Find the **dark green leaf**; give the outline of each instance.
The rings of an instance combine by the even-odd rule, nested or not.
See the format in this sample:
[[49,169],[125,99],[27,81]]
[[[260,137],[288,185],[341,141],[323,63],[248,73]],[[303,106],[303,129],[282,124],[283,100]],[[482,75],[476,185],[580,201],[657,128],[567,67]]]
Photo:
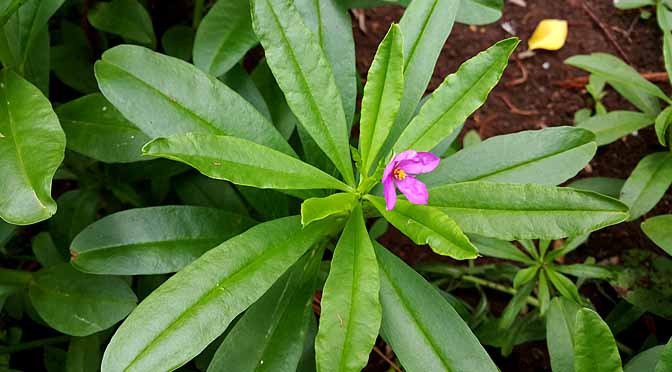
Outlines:
[[190,173],[177,177],[174,181],[175,190],[182,203],[189,205],[212,207],[228,211],[242,215],[247,215],[248,211],[243,199],[236,191],[236,189],[228,182],[217,180],[195,173]]
[[654,372],[657,364],[663,351],[664,345],[660,345],[648,349],[634,356],[623,368],[624,372]]
[[95,335],[84,337],[80,337],[72,338],[69,345],[66,360],[66,372],[91,372],[98,371],[102,357],[100,336]]
[[556,297],[551,301],[546,320],[546,336],[552,369],[555,372],[575,372],[574,366],[575,360],[574,347],[576,316],[580,306],[574,302],[562,297]]
[[503,259],[516,261],[528,264],[534,263],[534,261],[517,247],[511,243],[507,241],[496,239],[488,238],[480,235],[470,234],[469,237],[471,241],[477,248],[479,253],[485,256],[494,257]]
[[[523,287],[519,288],[505,308],[498,325],[500,330],[505,330],[511,327],[518,314],[527,303],[527,299],[536,285],[536,281],[531,281],[526,283]],[[536,268],[534,268],[536,273]]]
[[149,14],[138,0],[113,0],[109,2],[97,2],[93,8],[88,12],[88,20],[92,26],[99,30],[118,35],[128,41],[134,41],[147,46],[156,47],[156,39],[153,28],[151,19]]
[[176,25],[165,31],[161,39],[161,44],[166,54],[186,61],[190,61],[192,57],[192,53],[195,35],[193,29],[187,26],[181,25]]
[[568,186],[576,189],[591,191],[606,195],[615,198],[619,198],[621,190],[625,182],[623,179],[603,177],[590,177],[577,180],[569,184]]
[[44,268],[66,262],[66,258],[60,253],[53,241],[50,234],[47,232],[41,232],[34,237],[32,241],[32,250],[38,261]]

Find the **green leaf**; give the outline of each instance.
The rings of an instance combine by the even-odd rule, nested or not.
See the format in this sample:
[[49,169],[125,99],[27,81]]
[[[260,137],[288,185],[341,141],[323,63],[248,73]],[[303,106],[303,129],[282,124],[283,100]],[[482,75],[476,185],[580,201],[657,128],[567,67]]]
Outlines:
[[599,146],[605,145],[614,142],[620,138],[630,134],[648,126],[654,123],[655,118],[647,114],[637,112],[623,111],[613,111],[606,114],[594,116],[580,123],[577,127],[586,129],[592,131],[596,136],[595,140]]
[[497,372],[497,368],[468,326],[437,290],[413,269],[380,245],[375,244],[376,252],[381,271],[381,288],[380,297],[383,311],[382,330],[385,340],[392,348],[406,371],[411,372]]
[[494,23],[502,17],[502,11],[504,4],[503,0],[461,0],[458,12],[456,16],[456,22],[472,25],[484,25]]
[[672,213],[667,215],[662,215],[650,218],[645,221],[641,224],[641,228],[644,232],[653,242],[670,255],[672,255],[672,234],[669,233],[672,231]]
[[221,76],[234,66],[257,41],[252,26],[249,1],[217,1],[202,20],[197,30],[193,49],[194,63],[197,67],[213,76]]
[[99,93],[96,93],[82,97],[59,106],[56,111],[67,138],[67,148],[97,160],[109,163],[122,163],[138,161],[148,159],[142,157],[142,146],[151,139],[134,125],[124,118],[119,111]]
[[670,103],[670,98],[667,97],[663,91],[654,84],[645,79],[634,69],[615,56],[604,53],[594,53],[589,55],[580,55],[574,56],[566,60],[565,63],[580,68],[603,78],[611,84],[612,82],[626,86],[632,89],[639,90]]
[[352,23],[350,15],[340,0],[299,0],[295,2],[297,9],[301,14],[306,25],[313,33],[323,50],[327,59],[331,65],[334,75],[336,84],[340,93],[348,126],[350,128],[352,124],[356,106],[358,75],[355,63],[355,48],[352,29]]
[[101,348],[101,342],[98,334],[85,337],[80,337],[72,338],[69,345],[66,360],[65,372],[90,372],[98,370],[102,357]]
[[506,240],[527,239],[557,239],[570,236],[576,236],[624,221],[628,215],[628,208],[617,200],[592,192],[530,184],[521,185],[479,182],[467,182],[436,187],[429,190],[429,204],[439,208],[456,221],[463,231]]
[[535,265],[530,267],[525,268],[518,271],[514,277],[513,283],[513,287],[516,289],[520,288],[521,286],[534,280],[540,267]]
[[397,114],[403,93],[404,81],[403,67],[404,63],[403,50],[403,36],[398,25],[393,24],[385,37],[379,46],[368,73],[367,82],[364,89],[360,122],[360,137],[359,148],[362,158],[363,167],[361,171],[363,175],[368,176],[369,171],[376,160],[379,152],[385,142]]
[[[586,308],[577,311],[575,333],[575,372],[622,372],[621,361],[619,353],[613,336],[607,325],[595,311]],[[599,360],[599,364],[595,362]]]
[[68,254],[68,248],[74,237],[83,229],[94,221],[97,216],[99,197],[97,190],[89,189],[78,189],[69,191],[60,196],[57,201],[58,207],[58,212],[49,222],[49,230],[57,246],[65,256]]
[[[661,112],[660,102],[658,98],[642,90],[638,87],[634,87],[623,83],[617,83],[613,81],[609,81],[609,83],[616,91],[637,108],[643,112],[654,117]],[[606,108],[604,111],[599,114],[606,114]]]
[[[500,330],[507,330],[512,326],[518,314],[526,304],[527,299],[536,285],[536,281],[530,281],[517,290],[515,294],[505,308],[499,321],[498,326]],[[535,267],[535,273],[538,268]]]
[[493,137],[473,146],[467,148],[443,160],[434,172],[419,177],[430,187],[444,184],[471,181],[483,181],[555,185],[560,184],[575,176],[592,158],[596,151],[593,134],[589,131],[572,127],[554,127],[533,131],[526,131]]
[[559,265],[554,267],[559,272],[570,275],[580,278],[593,279],[593,278],[606,280],[611,278],[615,275],[610,268],[599,265],[593,264],[572,264],[568,265]]
[[[394,146],[394,152],[399,153],[408,149],[419,151],[430,151],[457,128],[465,122],[468,117],[484,103],[488,95],[500,79],[508,63],[509,57],[519,43],[518,38],[511,38],[499,42],[462,64],[457,72],[447,77],[422,107],[417,115],[404,130]],[[409,71],[408,78],[412,77]]]
[[312,246],[336,228],[317,223],[302,229],[299,216],[279,219],[258,225],[211,250],[173,276],[147,297],[117,330],[105,352],[102,365],[102,372],[163,371],[174,370],[197,355],[226,329],[232,320],[264,294],[278,278]]
[[29,287],[29,293],[32,304],[42,319],[53,328],[60,332],[75,336],[86,336],[107,329],[128,315],[137,303],[137,298],[124,280],[120,278],[108,276],[88,275],[78,271],[65,263],[44,269],[35,274],[34,278]]
[[655,0],[615,0],[614,5],[616,8],[624,10],[628,9],[632,9],[655,5]]
[[207,372],[228,372],[234,365],[236,371],[240,372],[264,370],[269,371],[295,371],[302,354],[311,319],[313,315],[311,306],[323,250],[315,248],[285,273],[256,303],[251,306],[233,327],[219,347],[208,367]]
[[657,365],[656,364],[655,372],[672,372],[672,337],[665,346],[663,351],[660,356],[660,359]]
[[378,267],[372,243],[367,232],[361,206],[357,206],[353,211],[343,231],[335,249],[328,277],[324,286],[321,304],[320,322],[315,344],[317,367],[320,372],[352,372],[361,371],[367,364],[369,355],[378,335],[381,321],[381,306],[379,296],[380,285]]
[[517,247],[510,242],[502,240],[489,238],[483,236],[470,234],[469,237],[473,245],[477,247],[479,253],[485,256],[499,258],[507,260],[511,260],[523,263],[530,264],[534,263],[534,261]]
[[[300,125],[298,120],[289,107],[282,91],[279,87],[272,73],[265,60],[261,60],[250,76],[266,102],[274,102],[268,109],[275,125],[282,134],[284,138],[289,139],[294,132],[295,128]],[[310,162],[310,157],[315,155],[304,151],[304,159]],[[327,159],[325,159],[327,164],[331,165]]]
[[539,302],[539,306],[540,314],[542,317],[546,315],[549,308],[551,299],[550,294],[550,290],[547,277],[544,271],[541,271],[539,275],[538,282],[538,286],[537,295]]
[[99,30],[118,35],[128,41],[134,41],[147,46],[156,47],[156,39],[153,28],[151,19],[149,14],[139,1],[135,0],[114,0],[107,2],[97,2],[93,8],[88,12],[88,20],[92,26]]
[[668,8],[670,4],[664,0],[662,1],[658,1],[656,5],[656,16],[658,25],[661,30],[665,33],[669,33],[672,29],[672,12]]
[[400,199],[392,211],[386,210],[385,199],[369,195],[365,198],[373,204],[380,213],[393,225],[417,244],[428,244],[435,253],[457,259],[472,259],[478,257],[478,251],[462,231],[455,221],[438,209],[427,206],[413,204]]
[[38,261],[44,268],[66,262],[66,258],[60,253],[53,241],[50,234],[47,232],[40,232],[32,239],[32,250]]
[[286,98],[289,106],[305,128],[318,145],[332,161],[349,185],[355,184],[350,156],[347,127],[341,97],[331,68],[323,50],[313,34],[306,26],[294,4],[284,0],[254,0],[252,14],[254,29],[265,50],[267,62]]
[[50,61],[51,69],[59,80],[70,87],[82,93],[92,93],[98,90],[93,68],[93,64],[95,60],[94,53],[90,48],[84,32],[81,26],[62,19],[60,33],[63,40],[63,44],[50,47]]
[[162,55],[138,46],[123,45],[107,50],[103,55],[102,60],[96,62],[95,71],[101,92],[125,117],[152,138],[161,137],[190,132],[207,133],[236,136],[268,146],[282,152],[294,155],[293,151],[273,125],[249,103],[221,82],[199,70],[191,64],[175,58]]
[[643,215],[652,209],[658,203],[672,183],[672,153],[668,152],[657,152],[659,153],[650,154],[643,158],[637,165],[626,181],[621,191],[620,199],[630,207],[630,219],[633,220]]
[[[655,129],[657,137],[661,145],[666,146],[670,138],[672,138],[672,131],[669,126],[672,125],[672,106],[669,106],[664,110],[656,117],[655,122]],[[669,131],[669,137],[667,136]],[[672,147],[672,142],[670,144]]]
[[161,44],[166,54],[189,62],[192,58],[192,53],[195,35],[194,30],[190,27],[182,25],[176,25],[171,27],[163,33],[161,40]]
[[665,68],[668,73],[668,79],[672,82],[672,78],[670,74],[672,71],[672,34],[668,31],[663,33],[663,53]]
[[664,345],[659,345],[650,348],[634,356],[623,368],[623,372],[654,372],[657,364],[663,351]]
[[338,193],[322,198],[311,198],[304,201],[301,206],[301,223],[305,226],[313,222],[324,219],[331,216],[340,215],[349,215],[359,201],[359,195],[354,193]]
[[2,0],[0,3],[0,27],[4,26],[7,21],[12,15],[22,4],[22,0]]
[[576,314],[581,307],[574,302],[562,297],[556,297],[551,301],[546,318],[546,337],[552,370],[555,372],[575,372],[574,365],[575,361],[574,348]]
[[[272,118],[269,108],[261,92],[260,92],[251,76],[246,71],[242,64],[236,64],[223,76],[219,79],[249,102],[263,115],[268,119]],[[289,139],[292,133],[287,133],[288,128],[277,125],[275,126],[285,139]],[[277,102],[269,101],[275,104]],[[293,131],[293,127],[290,129]]]
[[590,177],[577,180],[569,184],[568,187],[582,190],[591,191],[606,195],[615,198],[619,198],[621,190],[625,182],[623,179],[604,177]]
[[582,299],[578,292],[576,285],[568,278],[551,267],[545,267],[545,273],[549,280],[562,296],[569,299],[574,301],[578,304],[584,303]]
[[246,217],[212,208],[189,206],[163,206],[126,210],[109,215],[90,225],[77,235],[70,247],[73,267],[81,271],[94,274],[131,275],[144,275],[176,272],[222,242],[240,233],[253,225],[253,221]]
[[288,155],[256,143],[236,137],[194,133],[185,134],[156,139],[146,145],[143,150],[146,155],[166,158],[182,162],[196,168],[202,173],[212,178],[228,180],[236,184],[261,188],[290,189],[335,189],[350,191],[350,187],[338,180],[316,168]]
[[182,204],[208,207],[212,207],[243,215],[248,215],[248,210],[242,198],[231,184],[227,182],[213,179],[196,173],[190,173],[178,177],[174,179],[174,184],[175,190]]
[[65,143],[65,136],[47,98],[35,87],[11,70],[3,69],[0,73],[0,151],[3,155],[0,159],[0,172],[4,181],[0,184],[0,218],[14,225],[28,225],[47,219],[56,212],[56,203],[51,197],[51,180],[64,157]]

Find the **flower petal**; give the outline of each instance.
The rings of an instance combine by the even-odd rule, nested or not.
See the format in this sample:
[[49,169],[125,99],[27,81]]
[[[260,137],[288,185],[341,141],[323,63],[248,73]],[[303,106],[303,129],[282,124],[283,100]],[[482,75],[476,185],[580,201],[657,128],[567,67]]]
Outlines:
[[415,157],[398,162],[400,163],[396,167],[404,171],[408,174],[418,174],[427,173],[432,171],[439,165],[440,159],[439,157],[430,152],[418,152]]
[[384,184],[384,194],[386,202],[386,209],[389,211],[393,209],[396,204],[397,197],[396,193],[396,190],[393,179],[388,179]]
[[568,22],[564,20],[550,19],[545,19],[540,22],[528,42],[528,50],[542,49],[554,51],[554,50],[558,50],[563,47],[566,41],[568,33]]
[[402,180],[394,182],[399,189],[406,197],[408,201],[414,204],[427,204],[428,198],[428,192],[425,184],[415,178],[416,177],[408,176]]
[[417,152],[413,150],[406,150],[396,155],[393,160],[397,162],[397,163],[404,160],[415,158],[417,154]]
[[395,159],[392,159],[387,165],[384,171],[381,181],[382,183],[386,183],[389,180],[391,180],[391,176],[393,171],[395,167],[398,163]]

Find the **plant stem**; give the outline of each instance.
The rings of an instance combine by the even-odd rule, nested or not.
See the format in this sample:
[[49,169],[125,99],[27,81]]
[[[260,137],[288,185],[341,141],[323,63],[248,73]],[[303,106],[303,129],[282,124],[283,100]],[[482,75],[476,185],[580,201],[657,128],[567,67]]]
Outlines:
[[619,349],[626,354],[631,355],[634,353],[634,350],[618,341],[616,341],[616,342],[618,349]]
[[0,354],[9,354],[23,351],[38,348],[44,346],[64,343],[70,340],[70,336],[59,336],[48,338],[36,340],[20,344],[4,347],[0,347]]
[[203,13],[204,4],[204,0],[195,0],[193,13],[193,28],[195,31],[198,27],[202,19]]
[[[516,295],[517,290],[513,288],[497,283],[480,278],[474,276],[468,275],[463,275],[460,279],[489,288],[495,290],[512,295]],[[533,306],[538,307],[540,306],[539,301],[535,298],[529,295],[526,300],[527,303]]]

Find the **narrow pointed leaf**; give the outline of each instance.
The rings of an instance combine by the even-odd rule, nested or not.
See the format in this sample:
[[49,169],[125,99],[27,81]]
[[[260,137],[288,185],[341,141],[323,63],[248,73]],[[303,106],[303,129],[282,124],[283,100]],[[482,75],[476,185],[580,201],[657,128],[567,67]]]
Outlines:
[[213,178],[227,180],[240,185],[262,188],[289,189],[313,189],[317,188],[338,189],[348,191],[349,187],[338,180],[316,168],[286,154],[241,138],[226,136],[192,133],[188,133],[167,138],[159,138],[147,144],[143,150],[145,154],[158,157],[162,157],[182,162],[196,168],[202,173]]
[[[65,0],[30,0],[28,1],[20,1],[20,6],[6,21],[4,27],[0,27],[0,38],[7,40],[6,48],[0,48],[0,59],[3,63],[3,67],[18,67],[24,64],[29,58],[29,54],[34,51],[36,46],[43,47],[40,43],[40,39],[48,36],[45,29],[51,16],[58,10]],[[24,66],[25,69],[31,66]]]
[[469,116],[484,103],[488,95],[500,79],[508,63],[509,57],[519,43],[518,38],[511,38],[499,42],[462,64],[457,72],[447,77],[438,89],[434,92],[423,106],[418,114],[407,126],[393,148],[396,153],[409,149],[420,151],[430,151],[457,128],[464,123]]
[[[613,336],[608,326],[595,311],[586,308],[577,311],[574,341],[575,339],[575,372],[622,372],[621,361],[619,353]],[[595,362],[599,360],[599,364]]]
[[253,222],[250,218],[212,208],[188,206],[162,206],[127,210],[110,215],[88,226],[76,236],[70,247],[73,266],[81,271],[96,274],[129,275],[143,275],[167,273],[178,271],[199,257],[205,252],[252,226]]
[[653,217],[648,219],[641,224],[641,227],[644,232],[653,242],[670,255],[672,255],[672,214]]
[[527,131],[493,137],[459,152],[442,161],[434,172],[419,177],[430,187],[445,184],[472,181],[482,181],[555,185],[560,184],[573,177],[582,170],[594,155],[597,147],[593,141],[595,137],[590,131],[571,127],[553,127],[541,130]]
[[107,2],[97,2],[88,14],[88,19],[91,25],[97,29],[103,31],[118,35],[129,41],[132,41],[155,48],[156,46],[156,37],[154,32],[150,15],[138,0],[114,0]]
[[400,199],[392,211],[387,211],[384,198],[369,196],[367,198],[388,221],[417,244],[428,244],[435,253],[458,259],[472,259],[478,257],[478,251],[461,230],[457,223],[439,209],[421,205],[416,205]]
[[362,101],[362,109],[360,123],[360,137],[359,148],[363,162],[362,174],[367,175],[385,141],[394,122],[403,93],[404,81],[403,68],[404,64],[403,51],[403,38],[399,26],[394,23],[379,46],[369,71]]
[[348,215],[355,207],[359,200],[359,195],[352,193],[338,193],[322,198],[311,198],[304,201],[301,206],[301,221],[304,226],[316,221],[324,219],[328,217],[340,215]]
[[621,191],[620,199],[625,203],[630,206],[630,219],[635,219],[643,215],[652,209],[658,203],[672,183],[672,152],[660,152],[648,155],[640,161],[626,181]]
[[668,106],[665,110],[663,110],[655,120],[655,129],[658,140],[661,145],[666,146],[669,141],[672,147],[672,141],[669,139],[672,138],[672,129],[669,128],[672,124],[672,106]]
[[348,183],[353,185],[354,179],[350,157],[347,127],[341,99],[331,67],[318,41],[305,24],[294,4],[284,0],[254,0],[252,12],[254,29],[266,53],[267,62],[286,98],[290,108],[317,144],[332,161]]
[[592,131],[595,135],[597,144],[601,146],[611,143],[622,137],[637,131],[654,123],[655,117],[643,113],[626,111],[613,111],[606,114],[594,116],[580,123],[578,127]]
[[139,46],[122,45],[108,50],[103,55],[102,60],[96,62],[95,71],[101,92],[125,117],[152,138],[190,132],[206,133],[237,136],[265,145],[288,154],[294,153],[281,135],[266,118],[249,103],[218,80],[204,73],[185,61],[159,54]]
[[574,365],[574,347],[576,315],[580,307],[574,302],[561,297],[556,297],[551,302],[546,318],[546,336],[552,369],[555,372],[575,372]]
[[377,260],[372,243],[367,232],[361,206],[357,206],[353,211],[342,233],[334,252],[328,277],[325,284],[322,297],[320,322],[315,344],[317,367],[320,372],[359,372],[366,366],[370,352],[378,335],[381,319],[381,308],[379,296],[380,285]]
[[504,310],[500,319],[499,318],[498,326],[500,330],[506,330],[510,329],[519,313],[525,305],[528,297],[536,285],[536,281],[530,281],[517,290],[516,294],[511,299]]
[[56,212],[56,203],[51,197],[51,184],[53,176],[64,158],[65,144],[65,136],[48,99],[34,86],[9,69],[5,69],[0,72],[0,155],[0,173],[2,177],[0,184],[0,218],[14,225],[28,225],[47,219]]
[[576,236],[624,221],[628,215],[628,207],[617,200],[593,192],[530,184],[525,185],[481,182],[467,182],[436,187],[429,190],[429,204],[439,208],[458,223],[465,232],[507,240],[526,239],[557,239],[570,236]]
[[477,248],[481,255],[516,261],[529,264],[535,262],[516,246],[510,242],[502,240],[489,238],[482,236],[473,234],[469,236],[471,241]]
[[263,295],[279,277],[309,249],[333,229],[316,223],[302,230],[299,216],[275,220],[258,225],[211,250],[173,276],[146,298],[118,329],[109,344],[103,357],[102,372],[165,371],[175,370],[196,356],[211,342],[223,333],[233,319]]
[[571,280],[551,267],[547,267],[545,272],[550,282],[558,291],[561,295],[569,299],[574,301],[578,304],[583,303],[576,286]]
[[377,258],[380,266],[381,286],[380,297],[383,311],[382,332],[386,341],[392,348],[406,372],[471,372],[475,371],[486,372],[497,372],[497,368],[468,326],[433,285],[427,282],[422,276],[380,245],[375,244]]

